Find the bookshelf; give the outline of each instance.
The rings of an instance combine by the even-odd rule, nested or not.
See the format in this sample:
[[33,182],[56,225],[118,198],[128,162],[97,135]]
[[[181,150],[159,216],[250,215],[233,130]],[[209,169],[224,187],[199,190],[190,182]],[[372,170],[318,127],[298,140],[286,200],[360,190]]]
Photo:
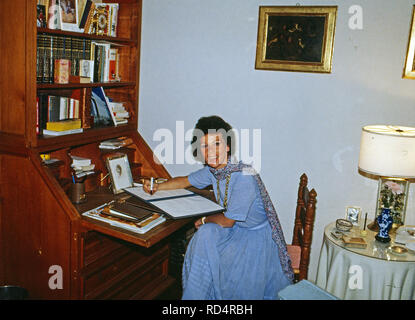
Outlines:
[[[177,221],[169,220],[143,235],[137,234],[83,218],[81,213],[105,200],[116,198],[110,191],[105,159],[109,152],[101,151],[98,147],[101,141],[122,136],[130,137],[134,143],[117,151],[127,154],[134,177],[142,176],[171,177],[165,168],[154,160],[153,153],[137,130],[139,112],[138,111],[141,11],[142,5],[141,0],[106,0],[105,3],[119,3],[117,37],[110,37],[36,27],[37,0],[16,0],[12,1],[0,1],[0,226],[0,285],[10,284],[22,286],[28,290],[31,299],[151,299],[156,297],[176,281],[169,273],[171,238],[193,225],[190,219]],[[110,42],[119,48],[119,73],[122,79],[117,82],[71,83],[63,84],[38,82],[37,55],[38,35],[45,35]],[[103,87],[106,94],[115,101],[124,101],[130,116],[127,124],[115,126],[98,127],[91,123],[82,133],[51,137],[38,134],[36,128],[39,122],[38,95],[68,96],[78,91],[90,94],[93,88]],[[83,206],[72,203],[69,197],[71,185],[71,168],[70,155],[89,158],[95,165],[95,174],[85,181],[87,201]],[[50,288],[50,266],[61,266],[61,288]],[[59,161],[51,165],[45,164],[41,158],[44,153]]]

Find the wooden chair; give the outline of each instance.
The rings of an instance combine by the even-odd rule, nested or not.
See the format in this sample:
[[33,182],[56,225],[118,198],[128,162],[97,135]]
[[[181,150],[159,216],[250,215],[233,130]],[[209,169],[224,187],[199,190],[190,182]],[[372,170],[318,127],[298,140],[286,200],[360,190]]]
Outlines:
[[313,230],[313,228],[315,217],[316,192],[313,188],[310,192],[307,187],[308,179],[307,175],[303,174],[300,179],[297,202],[292,243],[291,245],[287,245],[288,252],[291,258],[295,277],[295,282],[305,279],[307,279]]

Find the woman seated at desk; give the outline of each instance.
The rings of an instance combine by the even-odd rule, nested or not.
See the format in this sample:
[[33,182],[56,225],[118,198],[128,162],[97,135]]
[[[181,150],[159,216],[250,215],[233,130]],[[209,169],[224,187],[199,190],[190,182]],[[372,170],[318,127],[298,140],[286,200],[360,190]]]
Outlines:
[[202,189],[212,184],[216,198],[225,209],[224,213],[214,214],[197,220],[194,225],[198,230],[194,235],[187,248],[182,274],[183,284],[183,299],[276,299],[278,292],[292,282],[293,274],[282,230],[275,210],[259,175],[247,164],[231,162],[231,137],[222,135],[230,131],[232,127],[218,116],[200,118],[195,127],[192,143],[196,144],[195,157],[198,148],[207,166],[185,177],[176,177],[160,184],[154,184],[151,192],[148,180],[144,184],[144,190],[149,193],[161,190],[184,188],[192,186]]

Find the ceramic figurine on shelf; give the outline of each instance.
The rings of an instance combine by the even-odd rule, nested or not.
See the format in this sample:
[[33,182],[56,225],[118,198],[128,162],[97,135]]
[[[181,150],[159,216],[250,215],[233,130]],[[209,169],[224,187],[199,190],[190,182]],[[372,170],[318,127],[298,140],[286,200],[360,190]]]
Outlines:
[[379,227],[379,233],[375,236],[376,240],[381,242],[386,243],[390,242],[389,230],[391,229],[393,223],[393,219],[391,215],[391,209],[389,208],[383,208],[380,214],[378,215],[377,220]]

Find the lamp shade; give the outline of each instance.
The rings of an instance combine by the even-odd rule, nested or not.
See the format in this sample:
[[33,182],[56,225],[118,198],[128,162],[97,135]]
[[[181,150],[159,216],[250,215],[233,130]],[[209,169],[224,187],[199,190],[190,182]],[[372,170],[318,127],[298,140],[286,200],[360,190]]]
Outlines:
[[370,174],[385,177],[410,178],[415,178],[415,128],[399,126],[379,125],[374,125],[370,126],[366,126],[362,128],[359,162],[359,169]]

